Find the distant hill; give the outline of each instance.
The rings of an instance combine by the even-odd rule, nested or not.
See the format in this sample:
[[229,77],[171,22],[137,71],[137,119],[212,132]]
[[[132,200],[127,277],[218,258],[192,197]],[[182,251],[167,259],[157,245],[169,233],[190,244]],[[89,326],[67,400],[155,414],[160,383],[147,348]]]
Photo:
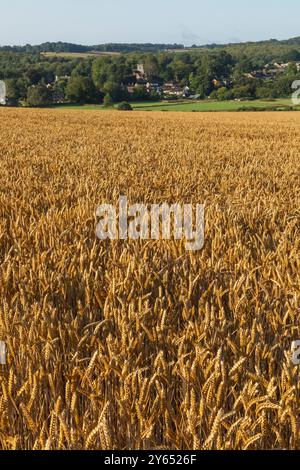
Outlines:
[[59,42],[46,42],[39,45],[32,45],[28,44],[23,46],[0,46],[0,51],[28,53],[89,53],[93,52],[114,53],[123,53],[140,52],[145,53],[150,52],[154,53],[162,51],[170,51],[179,52],[191,50],[202,50],[225,49],[233,53],[238,49],[245,52],[253,50],[264,52],[271,51],[272,55],[274,51],[283,51],[287,52],[294,48],[299,50],[300,44],[300,37],[290,38],[292,39],[281,40],[273,39],[256,42],[252,41],[236,43],[218,44],[194,45],[186,48],[183,44],[137,43],[113,43],[94,45],[82,45],[58,41]]
[[38,45],[32,45],[28,44],[24,46],[4,46],[0,47],[0,51],[38,53],[48,52],[57,53],[87,53],[92,51],[103,52],[119,52],[123,53],[138,52],[156,52],[164,50],[183,50],[184,46],[180,44],[159,44],[145,43],[139,44],[135,43],[131,44],[112,43],[99,45],[93,45],[89,46],[63,42],[48,42]]
[[235,47],[242,46],[252,46],[254,45],[259,46],[282,45],[296,46],[300,46],[300,37],[297,37],[285,40],[281,40],[273,39],[261,41],[234,42],[234,43],[219,44],[215,43],[203,45],[195,45],[191,46],[191,48],[195,49],[199,48],[200,49],[206,48],[205,49],[225,48],[232,47],[237,46]]

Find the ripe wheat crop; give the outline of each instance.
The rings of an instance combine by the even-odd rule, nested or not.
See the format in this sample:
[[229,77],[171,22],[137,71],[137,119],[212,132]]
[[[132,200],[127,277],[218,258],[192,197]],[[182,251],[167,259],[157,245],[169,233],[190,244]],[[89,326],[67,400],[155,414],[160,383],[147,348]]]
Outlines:
[[[300,449],[300,394],[299,369],[290,362],[290,343],[300,337],[299,319],[300,299],[300,113],[209,114],[103,113],[89,111],[23,110],[1,109],[0,192],[0,338],[7,345],[7,364],[0,367],[0,449]],[[120,194],[126,194],[131,203],[202,203],[206,205],[205,246],[200,252],[186,252],[183,241],[99,241],[95,235],[97,205],[117,202]]]

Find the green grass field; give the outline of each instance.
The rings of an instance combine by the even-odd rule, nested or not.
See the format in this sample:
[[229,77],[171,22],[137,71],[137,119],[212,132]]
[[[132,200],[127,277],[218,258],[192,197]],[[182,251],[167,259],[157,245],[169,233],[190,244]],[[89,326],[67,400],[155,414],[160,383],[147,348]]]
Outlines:
[[[293,106],[291,100],[287,98],[283,99],[269,100],[241,101],[212,101],[208,100],[200,101],[188,101],[162,102],[142,102],[130,103],[135,111],[154,111],[197,112],[205,112],[238,111],[242,109],[249,109],[250,112],[253,109],[260,109],[264,110],[278,108],[278,110],[289,110],[291,106],[296,110],[300,110],[300,106]],[[62,109],[105,110],[112,108],[106,108],[102,105],[64,105],[57,108]]]

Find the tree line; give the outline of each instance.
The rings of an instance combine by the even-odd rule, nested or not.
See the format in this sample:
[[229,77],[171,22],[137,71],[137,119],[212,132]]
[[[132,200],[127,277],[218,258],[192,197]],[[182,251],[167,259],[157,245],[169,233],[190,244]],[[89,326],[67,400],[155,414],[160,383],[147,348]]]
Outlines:
[[[157,100],[162,98],[155,89],[146,89],[145,84],[138,84],[133,76],[133,71],[139,62],[143,64],[147,80],[162,85],[167,82],[173,82],[182,87],[188,86],[191,94],[196,95],[200,99],[211,98],[221,100],[237,99],[274,98],[291,95],[291,83],[300,77],[295,63],[300,59],[300,45],[270,42],[265,44],[230,45],[225,48],[196,48],[174,52],[170,51],[125,53],[115,56],[92,56],[75,58],[56,56],[46,56],[40,53],[7,51],[0,52],[0,79],[6,81],[7,91],[7,101],[9,105],[27,104],[31,106],[47,106],[55,102],[90,103],[104,103],[108,105],[119,101]],[[248,77],[251,72],[262,69],[266,64],[276,62],[290,62],[284,72],[270,78],[259,78]],[[132,84],[136,85],[129,94],[128,87]]]
[[43,53],[47,52],[56,53],[77,53],[100,52],[117,52],[121,53],[142,52],[155,52],[163,50],[173,50],[184,49],[184,45],[180,44],[163,44],[143,43],[139,44],[135,43],[111,43],[96,45],[81,45],[58,41],[60,42],[46,42],[39,45],[32,45],[28,44],[24,46],[4,46],[0,47],[0,52]]

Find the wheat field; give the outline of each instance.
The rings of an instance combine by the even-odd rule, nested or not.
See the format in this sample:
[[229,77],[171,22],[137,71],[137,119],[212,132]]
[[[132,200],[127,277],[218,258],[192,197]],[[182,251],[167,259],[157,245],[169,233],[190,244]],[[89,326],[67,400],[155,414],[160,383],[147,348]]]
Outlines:
[[[291,341],[300,338],[299,318],[300,300],[300,113],[187,114],[1,109],[0,185],[0,339],[7,344],[7,364],[0,367],[0,449],[169,449],[180,450],[225,449],[300,449],[300,371],[290,360]],[[200,252],[187,252],[183,241],[100,241],[95,237],[96,209],[103,202],[116,204],[120,194],[126,194],[131,203],[202,203],[206,205],[205,246]]]

